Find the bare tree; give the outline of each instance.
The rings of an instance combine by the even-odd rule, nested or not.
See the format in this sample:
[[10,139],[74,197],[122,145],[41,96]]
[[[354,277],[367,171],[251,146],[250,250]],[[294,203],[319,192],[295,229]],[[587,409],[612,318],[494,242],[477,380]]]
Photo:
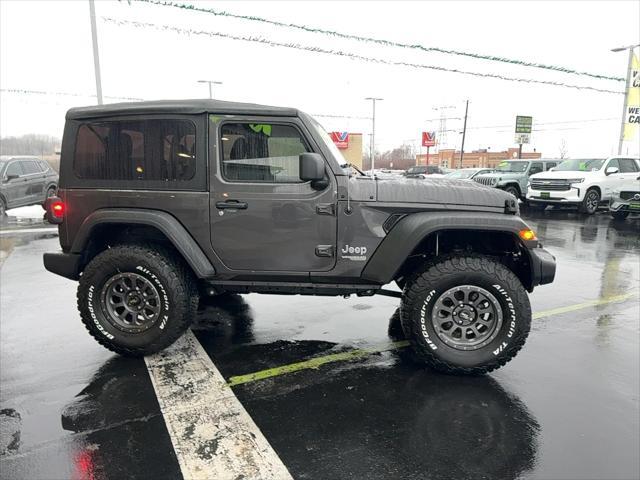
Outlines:
[[16,137],[4,137],[0,139],[0,154],[5,155],[51,155],[55,153],[55,149],[60,146],[60,139],[52,136],[37,134],[28,134]]
[[559,157],[560,159],[564,159],[568,158],[568,153],[569,155],[567,143],[566,139],[562,138],[559,147]]

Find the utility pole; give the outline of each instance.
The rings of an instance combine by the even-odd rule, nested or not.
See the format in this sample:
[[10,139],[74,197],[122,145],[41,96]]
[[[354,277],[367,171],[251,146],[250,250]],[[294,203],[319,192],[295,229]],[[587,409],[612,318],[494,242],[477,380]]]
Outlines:
[[96,88],[96,93],[98,105],[102,105],[103,101],[101,79],[99,56],[96,24],[94,0],[89,0],[91,29],[93,49],[94,64]]
[[213,85],[221,85],[224,83],[223,82],[211,80],[199,80],[196,82],[201,83],[206,83],[208,84],[209,92],[209,98],[212,99],[214,98],[213,93]]
[[611,49],[612,52],[618,52],[622,51],[627,50],[629,51],[628,60],[628,65],[626,79],[626,84],[624,96],[622,116],[620,131],[619,141],[618,146],[618,155],[622,155],[622,149],[624,138],[624,134],[626,114],[628,106],[628,100],[630,87],[631,77],[632,64],[633,60],[633,52],[634,48],[640,46],[640,44],[636,44],[638,45],[633,45]]
[[372,100],[372,124],[371,147],[371,167],[372,175],[374,174],[375,158],[374,160],[375,154],[375,127],[376,105],[376,101],[381,101],[384,99],[380,98],[370,97],[366,97],[365,100]]
[[464,121],[463,131],[462,135],[462,142],[460,156],[460,164],[459,168],[463,168],[463,162],[464,148],[466,133],[467,124],[468,108],[469,101],[467,98],[466,103]]

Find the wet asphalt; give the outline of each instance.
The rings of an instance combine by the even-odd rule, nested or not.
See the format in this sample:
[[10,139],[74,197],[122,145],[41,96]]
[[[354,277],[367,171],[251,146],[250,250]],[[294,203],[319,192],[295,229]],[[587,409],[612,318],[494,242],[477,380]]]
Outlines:
[[[496,479],[636,479],[640,477],[640,307],[638,296],[623,296],[640,293],[640,217],[614,222],[605,212],[589,217],[570,211],[525,212],[521,213],[559,262],[555,284],[537,288],[530,298],[534,312],[546,312],[573,305],[576,309],[535,319],[526,346],[511,363],[488,376],[465,378],[435,374],[413,363],[403,348],[237,385],[232,389],[294,477],[304,479]],[[58,248],[56,233],[35,221],[14,223],[11,218],[0,229],[0,479],[63,479],[180,478],[180,469],[143,360],[118,358],[95,343],[81,325],[75,306],[75,283],[45,272],[40,255]],[[396,315],[398,300],[390,297],[334,298],[234,294],[202,301],[194,333],[223,375],[228,378],[355,348],[367,348],[401,338]],[[594,299],[604,299],[600,306],[583,306]]]

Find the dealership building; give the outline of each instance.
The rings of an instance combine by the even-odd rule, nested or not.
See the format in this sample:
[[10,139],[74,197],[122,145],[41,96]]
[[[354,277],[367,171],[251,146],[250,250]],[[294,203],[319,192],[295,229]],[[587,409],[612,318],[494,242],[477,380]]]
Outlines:
[[[510,148],[504,151],[490,151],[487,149],[482,149],[463,153],[462,168],[468,168],[485,167],[492,168],[496,167],[499,162],[506,160],[518,159],[518,148]],[[460,151],[452,149],[442,149],[437,152],[429,154],[428,165],[437,165],[444,168],[460,168]],[[535,152],[524,152],[520,155],[522,159],[537,159],[541,158],[541,153]],[[416,165],[427,165],[427,154],[420,154],[416,156]]]

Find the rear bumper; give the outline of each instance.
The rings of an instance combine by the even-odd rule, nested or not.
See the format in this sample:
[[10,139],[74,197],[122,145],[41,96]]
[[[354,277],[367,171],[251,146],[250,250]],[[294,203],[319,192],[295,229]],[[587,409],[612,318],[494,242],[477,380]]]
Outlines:
[[43,256],[43,260],[46,270],[72,280],[77,280],[79,279],[81,255],[68,253],[58,252],[60,253],[45,253]]
[[554,279],[556,270],[556,261],[554,256],[543,248],[530,249],[531,258],[532,276],[532,285],[534,286],[552,283]]

